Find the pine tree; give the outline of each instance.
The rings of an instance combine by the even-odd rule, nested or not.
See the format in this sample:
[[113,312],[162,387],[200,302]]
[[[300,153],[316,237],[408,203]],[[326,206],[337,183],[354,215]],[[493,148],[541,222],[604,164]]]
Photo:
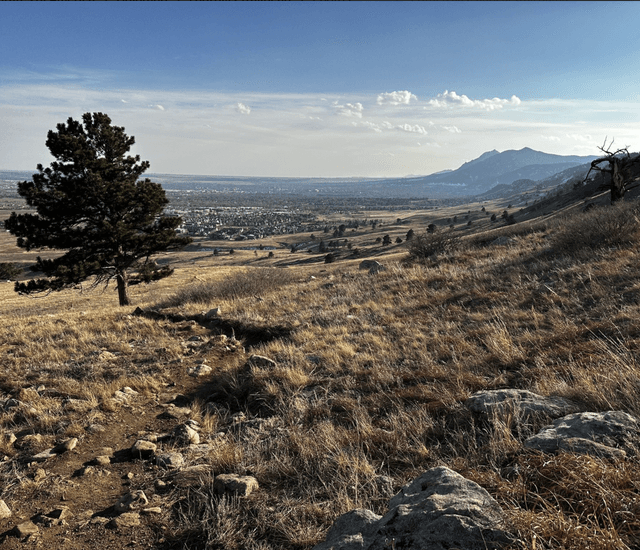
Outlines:
[[27,250],[48,248],[67,250],[63,255],[53,259],[38,258],[31,270],[43,272],[46,277],[16,284],[15,291],[26,293],[59,290],[75,286],[92,277],[95,285],[116,279],[120,306],[129,304],[128,285],[156,280],[170,275],[173,270],[167,266],[159,267],[151,258],[155,253],[186,245],[191,240],[175,234],[181,218],[161,215],[168,201],[161,185],[139,177],[150,167],[149,162],[127,154],[136,139],[125,134],[124,128],[111,125],[111,119],[104,113],[84,113],[82,122],[69,118],[66,124],[62,123],[48,133],[46,144],[55,160],[45,170],[40,163],[31,180],[18,183],[18,192],[37,213],[17,214],[13,212],[5,226],[17,239],[18,246]]

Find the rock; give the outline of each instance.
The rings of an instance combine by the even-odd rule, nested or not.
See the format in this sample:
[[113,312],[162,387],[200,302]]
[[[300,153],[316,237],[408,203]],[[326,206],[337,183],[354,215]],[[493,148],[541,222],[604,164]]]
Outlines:
[[126,512],[112,519],[108,522],[107,526],[118,530],[133,527],[140,525],[140,515],[135,512]]
[[138,490],[126,494],[119,499],[114,506],[115,513],[121,514],[146,507],[149,503],[144,491]]
[[135,457],[144,459],[149,458],[154,454],[157,448],[156,444],[152,442],[144,440],[137,440],[131,448],[131,454]]
[[74,449],[77,445],[78,439],[76,438],[72,438],[64,441],[52,448],[44,451],[33,456],[32,459],[34,461],[42,461],[46,460],[50,458]]
[[11,517],[12,513],[8,506],[7,505],[4,500],[0,500],[0,519],[5,519]]
[[492,246],[505,246],[510,244],[514,242],[512,238],[504,236],[500,236],[493,240],[490,244]]
[[17,438],[13,433],[9,432],[8,433],[4,433],[0,436],[1,440],[1,443],[8,446],[13,445],[13,444],[17,439]]
[[497,502],[480,486],[445,467],[439,467],[429,470],[412,482],[404,486],[398,494],[389,501],[389,513],[381,517],[367,510],[355,510],[341,516],[329,530],[325,542],[316,546],[313,550],[353,550],[357,549],[380,550],[391,547],[415,549],[443,550],[447,549],[482,550],[499,548],[511,539],[503,529],[503,513]]
[[35,521],[42,524],[47,527],[50,527],[56,525],[63,525],[66,523],[66,519],[70,518],[73,514],[72,514],[67,506],[61,506],[44,515],[40,514],[37,517]]
[[138,306],[132,313],[133,316],[139,316],[144,315],[145,312],[144,311],[141,307]]
[[178,444],[183,446],[192,445],[196,445],[200,443],[200,438],[198,432],[189,425],[185,423],[177,426],[174,429],[172,433],[172,437]]
[[169,469],[172,468],[180,468],[184,463],[184,457],[180,453],[174,452],[167,452],[156,456],[156,464],[161,467]]
[[586,454],[595,454],[601,456],[620,457],[622,451],[632,455],[638,454],[637,450],[640,443],[640,422],[632,416],[622,411],[609,411],[600,413],[588,412],[570,414],[556,420],[550,425],[546,426],[537,434],[525,440],[525,446],[534,449],[548,453],[552,453],[562,450]]
[[151,507],[141,510],[141,513],[147,515],[157,514],[161,514],[163,510],[159,507]]
[[106,466],[110,465],[111,461],[109,457],[110,456],[106,456],[102,455],[98,456],[93,459],[92,463],[98,466]]
[[188,368],[187,373],[189,376],[196,377],[206,376],[212,372],[212,368],[206,364],[202,364],[197,366]]
[[30,535],[35,535],[39,533],[39,528],[32,521],[26,521],[17,525],[13,528],[12,533],[20,538],[26,537]]
[[53,453],[59,454],[73,450],[77,446],[78,440],[77,438],[71,438],[61,442],[61,443],[55,446],[52,450]]
[[222,474],[215,477],[214,482],[214,490],[218,495],[230,494],[236,496],[248,496],[255,489],[259,487],[257,480],[251,476],[240,476],[233,474]]
[[214,319],[220,317],[221,313],[221,311],[219,307],[218,307],[210,309],[210,310],[204,314],[205,318],[205,319],[209,320]]
[[254,354],[249,357],[248,363],[255,367],[264,368],[273,368],[277,367],[277,363],[273,360],[269,358],[259,355]]
[[383,266],[378,261],[374,260],[365,259],[360,262],[359,267],[360,270],[368,270],[382,268]]
[[113,396],[115,400],[120,402],[125,403],[129,401],[139,395],[139,392],[136,391],[129,387],[125,387],[120,390],[116,391]]
[[552,418],[557,418],[577,411],[577,405],[568,400],[561,397],[553,396],[545,397],[526,390],[514,389],[501,389],[476,392],[464,404],[473,412],[484,414],[491,416],[495,414],[514,413],[518,416],[526,419],[536,415],[545,415]]

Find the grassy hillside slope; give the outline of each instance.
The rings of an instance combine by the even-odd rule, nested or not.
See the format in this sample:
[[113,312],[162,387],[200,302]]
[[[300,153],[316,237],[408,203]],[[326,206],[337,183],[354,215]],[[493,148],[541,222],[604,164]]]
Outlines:
[[[622,410],[640,418],[640,224],[638,204],[634,203],[547,216],[495,229],[485,212],[459,213],[460,223],[444,241],[442,225],[434,235],[425,235],[426,225],[412,225],[419,240],[383,248],[368,234],[359,236],[359,257],[345,250],[335,263],[323,264],[321,255],[238,251],[232,255],[204,255],[196,249],[179,254],[174,277],[132,291],[132,298],[148,315],[132,315],[133,308],[116,308],[114,290],[70,291],[36,299],[14,295],[11,282],[0,284],[1,397],[18,399],[18,405],[0,410],[2,497],[15,515],[0,521],[3,548],[24,547],[9,531],[14,525],[62,502],[74,512],[65,524],[40,529],[39,539],[46,547],[89,548],[157,547],[162,548],[312,549],[338,515],[358,507],[384,512],[391,493],[432,466],[446,465],[485,487],[506,510],[517,548],[618,549],[637,547],[640,536],[639,457],[611,460],[570,453],[546,455],[523,448],[523,441],[549,420],[509,417],[489,422],[470,413],[463,401],[480,389],[517,388],[569,398],[588,411]],[[201,441],[210,444],[201,454],[186,455],[186,467],[203,466],[182,475],[130,455],[129,448],[141,435],[169,431],[183,414],[199,422]],[[161,513],[142,517],[142,525],[131,530],[108,528],[101,520],[120,495],[141,488]],[[261,487],[246,498],[215,497],[211,477],[223,473],[255,475]],[[33,454],[71,436],[79,440],[76,450],[34,464]],[[106,447],[112,448],[111,462],[87,473],[83,470]],[[357,268],[362,258],[374,257],[387,268],[373,275]],[[214,369],[207,377],[189,378],[186,370],[204,361]],[[250,366],[247,359],[254,353],[271,358],[276,366]],[[139,394],[123,401],[116,392],[128,386]],[[210,322],[201,313],[219,306],[221,316]],[[398,235],[407,233],[407,225],[394,229]],[[421,258],[420,250],[436,251]]]

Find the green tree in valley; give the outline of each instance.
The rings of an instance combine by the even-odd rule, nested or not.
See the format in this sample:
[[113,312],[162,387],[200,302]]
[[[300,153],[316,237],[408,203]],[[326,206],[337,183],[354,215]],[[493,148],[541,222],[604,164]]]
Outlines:
[[40,163],[31,180],[18,183],[18,192],[37,213],[12,214],[5,226],[17,239],[18,246],[27,249],[61,249],[67,252],[54,259],[39,258],[31,270],[43,272],[46,278],[33,279],[25,283],[16,283],[15,291],[26,293],[59,290],[75,286],[92,277],[95,285],[116,279],[120,306],[129,304],[128,285],[156,280],[170,275],[173,271],[169,266],[160,267],[150,258],[156,253],[186,245],[191,239],[175,234],[181,218],[162,215],[168,200],[161,185],[139,177],[151,166],[148,161],[140,161],[140,157],[127,155],[135,140],[125,134],[124,128],[111,125],[111,119],[104,113],[84,113],[82,122],[71,119],[48,132],[46,144],[55,160],[46,170]]

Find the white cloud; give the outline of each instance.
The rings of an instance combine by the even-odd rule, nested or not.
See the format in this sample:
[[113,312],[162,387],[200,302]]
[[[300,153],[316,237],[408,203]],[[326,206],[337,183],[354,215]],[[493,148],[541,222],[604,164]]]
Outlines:
[[461,130],[454,125],[455,126],[442,126],[443,129],[451,133],[462,133]]
[[251,108],[248,106],[240,102],[238,102],[235,107],[236,111],[239,113],[247,115],[251,113]]
[[165,110],[164,106],[163,106],[159,104],[155,104],[157,105],[152,105],[153,108],[157,110],[163,111]]
[[594,138],[590,135],[588,134],[584,135],[578,134],[566,134],[566,137],[575,140],[575,141],[586,142],[592,143]]
[[428,134],[427,130],[422,126],[418,125],[402,124],[404,125],[400,125],[396,126],[397,129],[403,131],[412,133],[416,133],[424,135]]
[[351,103],[346,103],[345,105],[341,105],[334,101],[334,106],[337,114],[344,116],[362,118],[363,108],[362,104],[358,102],[353,104]]
[[368,121],[364,121],[362,124],[366,127],[372,130],[377,133],[382,133],[382,129],[381,129],[380,125]]
[[384,104],[397,105],[403,104],[408,105],[412,99],[417,101],[417,96],[405,90],[406,91],[396,91],[388,93],[382,93],[377,96],[377,104],[380,105]]
[[460,107],[481,108],[479,109],[490,110],[501,109],[505,106],[515,106],[520,105],[521,101],[518,97],[514,95],[509,99],[504,99],[496,98],[490,99],[474,100],[465,95],[459,95],[454,91],[450,92],[446,90],[443,94],[438,94],[437,98],[429,100],[429,105],[438,108]]
[[561,138],[557,136],[551,136],[541,135],[540,137],[545,140],[555,142],[560,142],[561,140]]

